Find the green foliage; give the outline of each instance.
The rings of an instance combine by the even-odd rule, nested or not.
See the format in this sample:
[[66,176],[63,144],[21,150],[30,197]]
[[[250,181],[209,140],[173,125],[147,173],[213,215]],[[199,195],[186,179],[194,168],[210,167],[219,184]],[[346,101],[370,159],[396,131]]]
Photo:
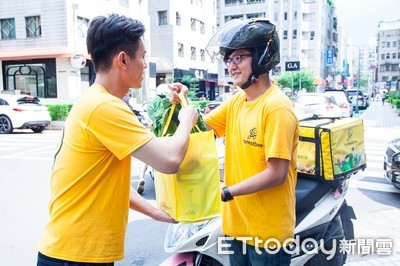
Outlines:
[[[152,127],[153,132],[157,137],[161,137],[165,126],[166,126],[169,115],[171,111],[172,105],[167,98],[160,98],[158,97],[151,100],[148,104],[147,108],[147,112],[150,118],[153,122]],[[179,124],[178,114],[181,108],[181,104],[177,104],[174,111],[169,125],[166,132],[165,136],[172,136],[175,132]],[[199,113],[197,124],[200,130],[205,131],[206,127],[204,122],[201,116],[200,111]],[[192,132],[196,132],[193,129]]]
[[73,105],[74,104],[47,104],[49,105],[44,105],[49,109],[50,115],[53,121],[64,121],[67,117]]
[[[301,78],[301,87],[306,89],[308,91],[314,91],[315,89],[315,84],[313,83],[315,78],[313,73],[308,71],[295,71],[293,74],[293,85],[294,91],[299,91],[300,89],[300,76]],[[292,86],[292,73],[290,72],[285,72],[283,75],[279,76],[277,80],[278,84],[282,87],[287,87],[291,88]]]
[[206,105],[209,101],[205,100],[201,101],[190,101],[190,105],[192,105],[202,113],[204,112]]
[[334,7],[334,0],[327,0],[327,2],[329,6]]
[[400,99],[392,99],[392,102],[391,102],[395,107],[396,109],[400,109]]
[[172,77],[166,77],[165,80],[167,83],[172,83],[176,80]]

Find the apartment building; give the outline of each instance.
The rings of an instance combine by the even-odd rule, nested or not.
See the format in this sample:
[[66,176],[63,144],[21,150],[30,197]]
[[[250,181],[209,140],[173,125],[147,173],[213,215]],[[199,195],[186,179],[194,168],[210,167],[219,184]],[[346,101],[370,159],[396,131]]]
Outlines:
[[[292,61],[300,61],[301,70],[306,70],[311,71],[316,75],[316,85],[324,85],[326,78],[337,69],[338,44],[337,19],[333,8],[328,1],[323,0],[218,0],[218,27],[232,19],[253,18],[261,17],[266,18],[276,25],[280,38],[281,58],[281,62],[276,68],[272,70],[272,75],[277,76],[281,74],[285,71],[285,63]],[[221,64],[219,67],[219,75],[229,81],[227,69]],[[327,65],[327,54],[329,49],[332,56]]]
[[377,55],[378,53],[377,62],[377,82],[389,82],[391,87],[394,87],[398,79],[400,79],[400,20],[395,20],[393,21],[384,21],[380,22],[378,26],[377,43]]
[[[72,0],[14,0],[14,1],[0,1],[0,63],[1,67],[0,76],[0,93],[21,94],[28,94],[44,98],[75,99],[93,82],[95,74],[86,49],[86,35],[89,22],[93,17],[113,12],[126,15],[148,23],[147,3],[143,4],[141,0],[88,0],[84,1]],[[149,30],[144,38],[147,46]],[[145,79],[147,83],[150,79]]]
[[190,76],[196,78],[200,81],[199,86],[201,92],[210,99],[214,99],[218,81],[217,64],[211,61],[205,50],[207,43],[216,30],[216,0],[188,0],[184,1],[172,0],[156,1],[158,0],[149,0],[148,4],[151,31],[150,44],[152,56],[152,61],[156,62],[156,85],[163,84],[167,80],[172,78],[176,81],[180,81],[185,76]]

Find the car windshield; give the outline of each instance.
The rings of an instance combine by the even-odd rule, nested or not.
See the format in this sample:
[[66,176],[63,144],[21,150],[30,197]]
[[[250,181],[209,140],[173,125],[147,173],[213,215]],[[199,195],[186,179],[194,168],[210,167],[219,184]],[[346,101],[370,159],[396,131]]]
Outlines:
[[17,101],[18,104],[39,104],[40,100],[36,97],[30,96],[23,96],[25,97],[18,98]]
[[345,94],[341,92],[336,92],[338,93],[332,92],[326,92],[324,93],[328,96],[334,97],[336,101],[337,102],[341,102],[339,103],[346,102],[347,100],[347,98]]

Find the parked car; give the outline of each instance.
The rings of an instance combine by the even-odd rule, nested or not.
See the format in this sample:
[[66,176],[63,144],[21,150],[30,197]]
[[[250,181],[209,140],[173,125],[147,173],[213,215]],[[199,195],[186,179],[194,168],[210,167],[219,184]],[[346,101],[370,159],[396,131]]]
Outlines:
[[50,114],[47,107],[41,105],[38,97],[27,95],[10,95],[0,94],[0,134],[7,134],[13,132],[14,129],[31,129],[33,132],[38,133],[42,132],[46,126],[50,124],[51,120]]
[[335,100],[339,107],[341,108],[343,117],[352,117],[353,115],[353,109],[352,107],[349,99],[346,92],[343,90],[325,90],[324,93],[325,95],[334,97]]
[[384,177],[396,188],[400,190],[400,137],[389,142],[384,159]]
[[220,95],[215,99],[215,100],[206,104],[205,110],[205,114],[209,113],[211,111],[220,105],[220,104],[233,95],[232,93],[224,93]]
[[[360,90],[358,90],[358,97],[357,97],[356,98],[357,92],[357,90],[347,90],[346,92],[350,101],[350,102],[353,107],[354,110],[356,106],[357,103],[359,109],[364,109],[368,107],[367,104],[366,98],[364,96],[363,92]],[[358,100],[356,99],[358,98]]]
[[314,115],[325,117],[342,117],[342,110],[337,104],[333,96],[328,96],[322,93],[301,93],[303,94],[298,94],[293,102],[295,112],[299,119],[302,119],[307,117],[311,117]]

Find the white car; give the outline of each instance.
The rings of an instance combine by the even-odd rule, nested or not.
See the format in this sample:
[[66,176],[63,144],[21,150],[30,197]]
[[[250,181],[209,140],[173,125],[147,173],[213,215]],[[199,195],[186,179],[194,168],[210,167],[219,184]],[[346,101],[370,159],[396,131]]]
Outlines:
[[295,112],[299,120],[304,118],[311,117],[315,115],[322,117],[342,117],[342,110],[337,104],[334,98],[331,96],[324,95],[323,93],[302,93],[298,94],[293,102]]
[[348,97],[346,92],[343,90],[325,90],[324,93],[325,95],[334,97],[335,100],[338,106],[341,108],[343,117],[352,117],[353,115],[353,108]]
[[38,133],[42,132],[46,126],[50,124],[51,120],[50,114],[47,107],[41,105],[38,97],[27,95],[12,95],[0,94],[0,134],[6,134],[10,133],[15,129],[31,129],[33,132]]

